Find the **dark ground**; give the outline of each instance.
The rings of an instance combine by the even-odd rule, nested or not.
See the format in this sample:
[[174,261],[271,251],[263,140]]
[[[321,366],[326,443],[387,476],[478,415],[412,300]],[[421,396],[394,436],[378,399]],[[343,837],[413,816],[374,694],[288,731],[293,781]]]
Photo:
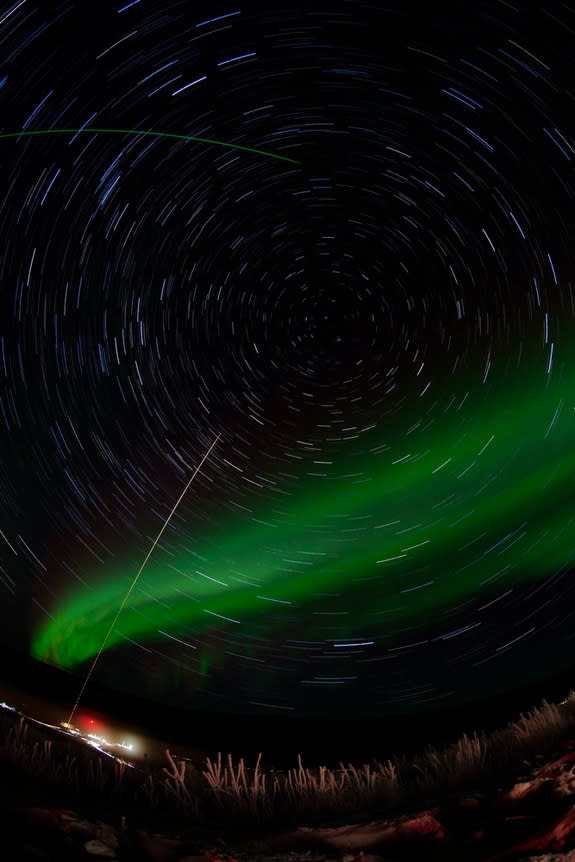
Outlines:
[[[51,862],[88,859],[95,856],[127,862],[190,862],[220,862],[261,860],[265,862],[324,862],[328,860],[386,862],[425,860],[429,862],[501,862],[505,860],[571,862],[575,859],[575,709],[571,708],[569,722],[546,741],[539,733],[539,751],[534,749],[484,773],[462,775],[469,763],[462,759],[459,777],[446,769],[432,785],[412,783],[412,792],[396,803],[378,804],[344,812],[294,810],[293,816],[258,818],[234,808],[232,792],[227,810],[209,806],[199,818],[191,806],[180,805],[175,795],[153,805],[144,794],[131,791],[129,785],[146,779],[141,772],[132,771],[120,782],[101,778],[112,767],[109,760],[102,766],[102,755],[66,738],[63,749],[57,733],[30,725],[25,742],[9,733],[19,726],[19,716],[4,711],[1,716],[4,747],[1,760],[3,780],[0,785],[0,820],[5,858]],[[191,793],[198,795],[199,770],[188,772]],[[38,768],[50,742],[51,767],[48,771]],[[163,770],[144,764],[156,783]],[[78,784],[72,767],[77,765],[80,776]],[[19,749],[20,761],[10,754]]]

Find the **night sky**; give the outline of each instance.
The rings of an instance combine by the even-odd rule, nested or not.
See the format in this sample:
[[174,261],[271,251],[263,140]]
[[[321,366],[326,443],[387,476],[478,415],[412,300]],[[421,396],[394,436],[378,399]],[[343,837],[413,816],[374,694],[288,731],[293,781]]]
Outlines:
[[129,3],[16,1],[0,5],[0,641],[13,650],[82,675],[90,664],[159,529],[209,446],[221,435],[150,559],[107,643],[93,678],[103,686],[190,709],[298,717],[382,717],[449,708],[545,679],[575,664],[575,173],[575,7],[568,3],[479,2],[421,8],[410,2],[251,3],[138,0]]

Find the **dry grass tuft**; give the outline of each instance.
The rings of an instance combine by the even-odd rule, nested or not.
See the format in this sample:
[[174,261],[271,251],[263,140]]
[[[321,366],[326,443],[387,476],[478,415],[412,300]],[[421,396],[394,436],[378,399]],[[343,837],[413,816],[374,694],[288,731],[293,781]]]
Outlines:
[[428,792],[432,790],[441,783],[447,789],[456,789],[483,777],[491,764],[487,755],[488,751],[488,742],[485,735],[470,737],[466,733],[453,744],[441,750],[428,749],[425,753],[416,760],[414,766],[420,773],[417,784],[421,791]]

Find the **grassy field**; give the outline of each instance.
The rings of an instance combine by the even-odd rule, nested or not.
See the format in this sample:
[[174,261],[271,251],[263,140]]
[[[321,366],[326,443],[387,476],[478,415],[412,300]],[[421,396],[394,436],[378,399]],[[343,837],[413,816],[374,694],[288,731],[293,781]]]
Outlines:
[[543,759],[575,734],[575,698],[573,693],[559,705],[545,701],[493,734],[465,735],[443,748],[422,747],[420,754],[410,760],[400,754],[383,763],[376,760],[360,764],[340,762],[338,769],[305,766],[300,757],[291,769],[280,771],[265,768],[265,751],[250,765],[244,758],[222,753],[206,758],[200,769],[166,750],[164,767],[135,768],[95,751],[83,743],[43,729],[13,712],[0,712],[0,762],[4,777],[0,791],[4,807],[25,806],[80,808],[123,829],[127,823],[166,830],[183,822],[245,830],[285,828],[304,822],[309,826],[330,825],[353,817],[355,822],[444,802],[457,794],[475,792],[501,785],[538,758]]

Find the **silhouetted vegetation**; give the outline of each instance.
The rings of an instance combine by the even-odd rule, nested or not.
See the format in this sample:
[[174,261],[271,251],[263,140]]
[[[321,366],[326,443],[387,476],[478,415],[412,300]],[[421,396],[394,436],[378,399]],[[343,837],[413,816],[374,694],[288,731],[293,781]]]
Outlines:
[[166,766],[144,770],[108,757],[78,741],[46,731],[15,713],[3,712],[0,717],[0,757],[3,767],[5,797],[10,803],[92,807],[100,813],[147,822],[150,817],[206,823],[223,823],[247,827],[297,824],[303,817],[308,824],[320,824],[368,812],[370,817],[408,810],[424,801],[427,806],[452,794],[505,785],[506,779],[516,778],[518,769],[525,769],[526,758],[551,754],[575,732],[575,697],[572,693],[562,704],[544,702],[493,734],[462,735],[454,744],[434,749],[429,747],[412,759],[400,755],[383,763],[376,760],[360,765],[340,762],[339,768],[306,767],[298,755],[296,766],[285,771],[265,770],[263,752],[253,766],[230,754],[206,758],[202,769],[166,751]]

